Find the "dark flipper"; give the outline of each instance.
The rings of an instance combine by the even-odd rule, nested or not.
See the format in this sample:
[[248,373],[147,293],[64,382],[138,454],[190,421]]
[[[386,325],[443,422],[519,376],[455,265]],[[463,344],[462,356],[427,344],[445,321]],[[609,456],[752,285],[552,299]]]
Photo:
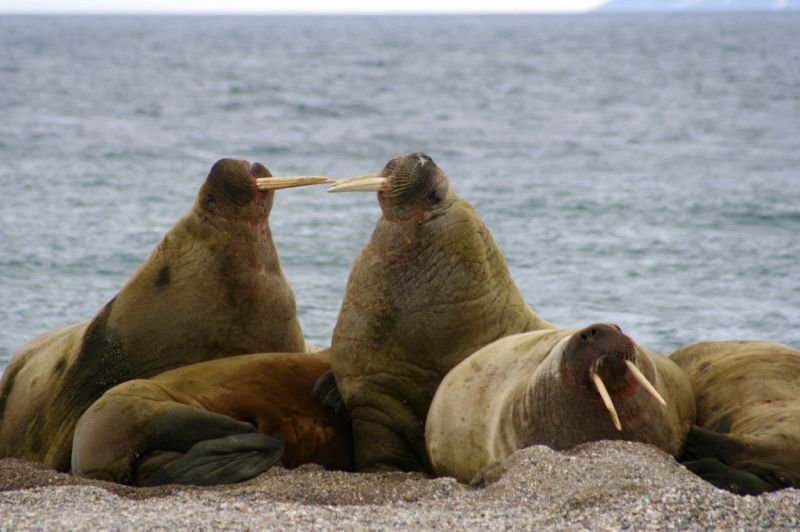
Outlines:
[[323,405],[333,410],[334,413],[349,420],[349,415],[344,405],[332,370],[328,370],[319,377],[314,386],[313,391],[313,396]]
[[741,445],[732,438],[725,434],[709,430],[693,425],[688,433],[683,455],[681,459],[683,461],[698,460],[704,458],[713,458],[718,460],[723,463],[731,463],[743,450]]
[[268,469],[279,461],[284,451],[284,442],[282,438],[272,437],[256,432],[237,434],[198,442],[187,452],[178,458],[156,469],[148,480],[147,485],[178,484],[210,485],[240,482],[254,477]]
[[714,458],[703,458],[696,460],[683,462],[683,465],[694,473],[715,486],[741,495],[756,495],[768,491],[778,489],[778,487],[764,481],[756,475],[749,472],[726,465]]
[[779,473],[773,465],[746,459],[745,454],[749,452],[745,445],[734,436],[712,431],[696,426],[692,426],[687,437],[684,453],[681,458],[681,463],[700,477],[718,487],[739,494],[757,494],[787,487],[789,484],[781,480]]

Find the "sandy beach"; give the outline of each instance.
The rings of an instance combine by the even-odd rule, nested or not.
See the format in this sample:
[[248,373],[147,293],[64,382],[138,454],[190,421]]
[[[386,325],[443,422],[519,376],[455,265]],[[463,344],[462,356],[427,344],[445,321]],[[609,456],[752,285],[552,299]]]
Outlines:
[[185,487],[135,488],[81,479],[13,459],[0,460],[0,530],[72,530],[305,529],[566,529],[800,529],[800,490],[790,489],[754,497],[733,495],[705,483],[657,448],[642,444],[604,441],[583,445],[564,453],[540,446],[520,450],[503,463],[484,471],[484,483],[474,488],[447,478],[432,479],[424,475],[409,473],[358,474],[326,471],[314,465],[292,470],[275,468],[245,483],[215,487]]

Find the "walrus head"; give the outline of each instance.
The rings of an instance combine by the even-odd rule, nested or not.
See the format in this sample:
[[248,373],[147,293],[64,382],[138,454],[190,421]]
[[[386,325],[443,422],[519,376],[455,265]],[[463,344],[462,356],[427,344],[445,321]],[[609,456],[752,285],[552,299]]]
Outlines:
[[390,160],[381,172],[361,175],[339,182],[329,189],[330,192],[374,191],[378,193],[378,201],[386,219],[395,221],[416,220],[421,223],[435,217],[446,209],[453,200],[453,194],[447,177],[427,154],[419,152],[397,156]]
[[[644,390],[661,404],[666,405],[665,401],[651,383],[655,371],[651,362],[642,359],[634,341],[624,334],[618,325],[599,323],[591,325],[572,334],[564,345],[561,360],[561,371],[563,376],[577,386],[595,391],[600,396],[617,430],[622,432],[622,425],[615,404],[623,405],[629,402],[639,402],[634,397],[638,390]],[[620,412],[634,414],[639,410],[625,407]]]
[[210,213],[224,217],[234,217],[238,219],[256,221],[266,219],[271,209],[274,197],[274,190],[318,184],[336,182],[331,179],[319,176],[307,176],[273,177],[270,171],[259,162],[251,163],[245,160],[221,159],[213,165],[198,195],[198,202],[202,209]]

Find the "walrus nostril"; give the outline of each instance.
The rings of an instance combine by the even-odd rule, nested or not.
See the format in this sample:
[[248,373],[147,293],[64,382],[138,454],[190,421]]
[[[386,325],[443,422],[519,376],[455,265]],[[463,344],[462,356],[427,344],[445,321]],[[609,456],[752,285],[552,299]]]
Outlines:
[[584,341],[595,342],[607,341],[620,336],[621,331],[617,326],[612,324],[598,323],[585,328],[580,332],[580,336]]
[[589,386],[590,371],[596,361],[602,357],[614,358],[620,361],[634,361],[636,357],[634,343],[614,324],[596,323],[576,332],[566,345],[563,355],[563,361],[566,369],[572,376],[574,382]]

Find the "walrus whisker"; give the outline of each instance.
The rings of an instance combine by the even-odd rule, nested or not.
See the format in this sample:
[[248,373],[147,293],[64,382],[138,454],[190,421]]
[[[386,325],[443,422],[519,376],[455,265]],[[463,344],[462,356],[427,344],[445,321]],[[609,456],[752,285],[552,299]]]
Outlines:
[[591,379],[611,416],[613,422],[618,431],[622,430],[620,421],[610,396],[600,376],[597,373],[591,372]]
[[378,173],[373,173],[369,174],[361,175],[338,181],[328,189],[328,192],[373,192],[378,191],[387,183],[387,178]]
[[272,190],[298,187],[321,184],[328,183],[336,183],[336,179],[320,176],[285,176],[283,177],[257,178],[256,182],[258,190]]
[[661,406],[666,406],[666,402],[660,394],[640,371],[635,364],[628,360],[624,360],[628,368],[633,375],[645,389],[648,392],[658,401],[663,405]]
[[387,192],[387,196],[392,197],[398,197],[403,195],[414,186],[418,185],[411,176],[394,176],[389,191]]

